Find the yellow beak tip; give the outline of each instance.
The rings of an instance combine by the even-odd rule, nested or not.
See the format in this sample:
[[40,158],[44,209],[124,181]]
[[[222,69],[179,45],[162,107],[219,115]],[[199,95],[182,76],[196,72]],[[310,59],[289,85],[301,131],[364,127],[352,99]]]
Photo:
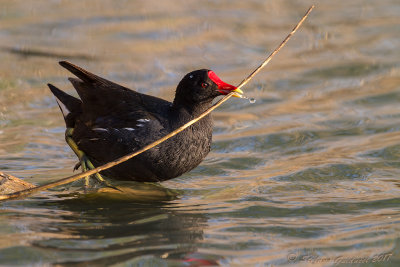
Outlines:
[[243,93],[244,94],[242,90],[238,88],[232,91],[238,94],[235,94],[232,96],[242,98]]

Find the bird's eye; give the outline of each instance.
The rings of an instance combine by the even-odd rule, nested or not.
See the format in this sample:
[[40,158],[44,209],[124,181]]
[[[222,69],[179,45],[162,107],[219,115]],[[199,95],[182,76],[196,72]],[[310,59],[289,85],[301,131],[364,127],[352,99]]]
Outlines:
[[206,88],[210,85],[209,84],[205,82],[200,85],[204,88]]

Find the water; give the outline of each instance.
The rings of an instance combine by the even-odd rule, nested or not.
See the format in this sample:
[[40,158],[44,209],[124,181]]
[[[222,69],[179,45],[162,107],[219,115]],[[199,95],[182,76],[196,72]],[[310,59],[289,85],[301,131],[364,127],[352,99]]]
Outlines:
[[[398,17],[400,6],[398,1],[356,1],[320,1],[304,25],[263,71],[242,89],[250,97],[258,100],[253,105],[244,99],[232,98],[214,112],[215,126],[212,152],[198,168],[182,177],[163,183],[163,187],[176,193],[178,197],[156,190],[141,202],[116,195],[84,195],[76,193],[76,186],[60,188],[25,199],[0,203],[0,265],[67,266],[76,264],[111,266],[195,266],[209,264],[228,266],[350,266],[399,266],[400,194],[400,82],[399,61],[400,37]],[[227,83],[238,84],[282,41],[312,3],[307,1],[77,1],[2,1],[0,17],[0,170],[38,185],[70,175],[76,159],[64,141],[64,124],[57,106],[45,84],[52,83],[73,92],[66,78],[70,75],[58,65],[57,61],[65,59],[126,86],[171,100],[175,86],[184,74],[194,69],[211,68]],[[150,189],[131,187],[143,193]]]

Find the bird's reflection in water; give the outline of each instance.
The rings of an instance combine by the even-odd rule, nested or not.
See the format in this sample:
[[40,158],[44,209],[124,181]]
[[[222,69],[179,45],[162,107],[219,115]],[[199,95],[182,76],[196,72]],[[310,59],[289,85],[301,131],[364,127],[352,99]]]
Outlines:
[[57,254],[57,261],[52,263],[65,266],[74,265],[110,265],[122,263],[137,264],[144,263],[159,264],[166,261],[170,263],[185,264],[185,266],[215,266],[219,257],[212,255],[203,255],[198,252],[198,244],[203,238],[203,230],[207,223],[207,217],[203,214],[186,213],[178,210],[172,201],[160,198],[151,202],[140,202],[129,199],[115,198],[103,193],[101,194],[87,194],[76,197],[66,197],[49,201],[39,202],[38,205],[47,208],[60,211],[60,221],[43,222],[35,226],[34,232],[61,233],[67,238],[52,238],[33,241],[32,245],[37,248],[52,251]]

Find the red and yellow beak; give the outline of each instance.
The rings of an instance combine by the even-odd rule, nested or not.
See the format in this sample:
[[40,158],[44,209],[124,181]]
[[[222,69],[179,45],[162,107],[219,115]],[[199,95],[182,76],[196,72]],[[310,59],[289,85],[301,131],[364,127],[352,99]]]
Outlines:
[[208,73],[209,78],[218,86],[218,90],[221,94],[226,95],[230,93],[231,92],[233,92],[238,93],[232,96],[241,98],[243,93],[243,91],[232,85],[226,83],[221,80],[214,72],[210,70]]

